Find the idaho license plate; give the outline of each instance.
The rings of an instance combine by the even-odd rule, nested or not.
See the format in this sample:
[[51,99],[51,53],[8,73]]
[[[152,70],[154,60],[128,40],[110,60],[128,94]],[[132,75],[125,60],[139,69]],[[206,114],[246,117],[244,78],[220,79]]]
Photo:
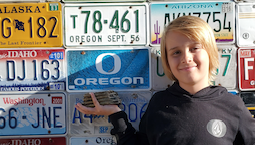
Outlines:
[[53,145],[51,144],[58,145],[66,145],[66,138],[64,137],[50,137],[46,138],[38,137],[33,137],[31,138],[21,138],[5,139],[0,139],[0,141],[1,145]]
[[[70,99],[70,110],[69,114],[70,118],[70,134],[77,135],[90,135],[88,134],[97,135],[109,135],[112,128],[113,128],[109,121],[108,116],[99,115],[83,114],[80,112],[74,107],[76,103],[83,103],[83,95],[85,94],[77,93],[71,93],[69,97]],[[147,91],[142,91],[138,92],[117,92],[119,96],[123,103],[119,105],[120,108],[127,113],[129,121],[130,121],[134,128],[139,129],[138,125],[139,127],[140,120],[142,116],[146,110],[150,99],[152,95],[151,92]]]
[[95,5],[89,4],[65,4],[64,10],[65,44],[67,46],[87,46],[110,45],[143,45],[143,46],[147,44],[147,8],[148,8],[146,3],[123,4],[119,3],[113,4],[99,4]]
[[4,3],[0,4],[0,22],[1,26],[0,33],[1,33],[0,38],[0,47],[4,48],[15,47],[58,47],[62,46],[62,17],[61,4],[58,2],[50,2],[46,3]]
[[215,38],[217,43],[227,43],[227,44],[235,42],[234,37],[235,39],[235,3],[229,1],[223,2],[219,2],[177,2],[151,3],[150,6],[150,44],[155,45],[159,45],[163,32],[165,26],[173,20],[181,16],[188,15],[196,16],[201,18],[207,22],[211,27],[213,29]]
[[64,93],[45,93],[43,94],[15,94],[1,95],[0,102],[0,136],[21,135],[38,135],[61,134],[66,134],[66,97]]
[[0,49],[0,62],[1,66],[0,73],[0,92],[9,91],[31,91],[54,90],[64,90],[65,75],[64,70],[64,66],[65,50],[62,48],[46,48],[42,49],[34,48],[35,49],[29,48],[31,49]]

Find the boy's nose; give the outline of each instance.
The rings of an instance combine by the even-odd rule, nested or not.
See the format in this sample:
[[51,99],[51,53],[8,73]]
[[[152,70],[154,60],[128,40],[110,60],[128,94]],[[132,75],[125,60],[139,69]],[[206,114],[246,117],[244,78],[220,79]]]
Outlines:
[[185,52],[182,58],[182,63],[188,63],[192,61],[192,57],[191,53],[187,52]]

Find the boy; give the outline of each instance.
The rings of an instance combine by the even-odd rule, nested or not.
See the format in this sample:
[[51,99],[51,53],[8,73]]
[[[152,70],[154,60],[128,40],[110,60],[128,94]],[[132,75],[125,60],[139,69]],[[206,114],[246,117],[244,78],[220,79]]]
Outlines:
[[93,93],[90,94],[96,107],[92,108],[85,107],[80,104],[76,105],[77,109],[86,114],[109,115],[111,122],[114,127],[110,133],[117,137],[118,144],[123,145],[185,145],[189,144],[196,145],[225,145],[240,144],[251,145],[255,144],[255,120],[251,116],[240,97],[231,94],[223,87],[210,85],[218,66],[218,52],[213,32],[209,25],[200,18],[192,16],[185,16],[177,18],[173,21],[165,28],[161,41],[161,52],[162,62],[165,73],[170,79],[176,81],[173,85],[165,90],[155,93],[151,99],[146,111],[141,120],[138,133],[128,121],[126,113],[122,111],[115,105],[109,105],[101,106],[97,101]]

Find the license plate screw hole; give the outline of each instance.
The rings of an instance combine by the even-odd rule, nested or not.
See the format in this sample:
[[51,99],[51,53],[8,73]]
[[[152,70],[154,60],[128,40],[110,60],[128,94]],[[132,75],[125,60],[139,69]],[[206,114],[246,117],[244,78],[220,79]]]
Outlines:
[[49,142],[52,143],[52,139],[50,138],[49,137]]
[[43,43],[46,44],[46,42]]
[[131,9],[132,7],[133,6],[128,7]]
[[131,88],[135,88],[137,86],[133,85],[132,84]]
[[48,86],[45,88],[48,90],[50,90],[50,87]]
[[216,6],[218,6],[218,3],[216,3]]
[[168,6],[169,5],[165,5],[166,9]]
[[90,141],[86,140],[85,139],[85,143],[88,143]]
[[49,97],[52,95],[48,94],[48,98]]
[[82,9],[82,7],[77,8],[80,9]]
[[52,132],[49,130],[48,133],[49,134]]
[[132,44],[133,44],[133,41],[129,42]]
[[79,44],[82,45],[82,42]]
[[84,51],[81,52],[82,56],[83,55],[87,53]]
[[84,85],[83,89],[87,89],[86,85],[85,87]]
[[49,51],[46,51],[46,54],[49,54]]

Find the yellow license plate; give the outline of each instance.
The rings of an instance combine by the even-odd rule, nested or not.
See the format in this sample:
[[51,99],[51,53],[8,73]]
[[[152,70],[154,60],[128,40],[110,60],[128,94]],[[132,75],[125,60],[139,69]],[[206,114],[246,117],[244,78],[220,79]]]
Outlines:
[[247,107],[247,108],[251,113],[253,118],[254,118],[255,108],[255,107]]
[[0,4],[0,48],[17,47],[57,47],[62,46],[62,19],[61,4],[58,2],[48,2],[44,3],[18,3]]

